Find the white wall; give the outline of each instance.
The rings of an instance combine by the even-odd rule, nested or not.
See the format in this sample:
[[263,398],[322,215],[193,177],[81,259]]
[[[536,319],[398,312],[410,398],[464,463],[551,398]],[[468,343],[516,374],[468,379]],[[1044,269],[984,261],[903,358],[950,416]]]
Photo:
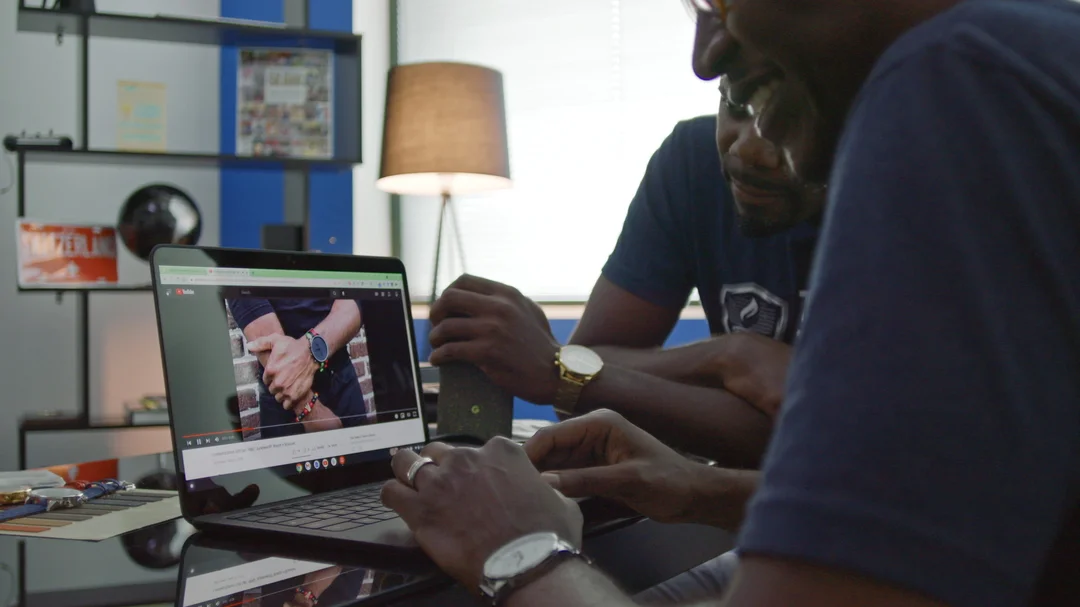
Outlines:
[[[16,195],[15,188],[0,196],[0,357],[0,449],[0,471],[17,466],[17,421],[28,414],[55,410],[75,413],[81,398],[77,355],[78,335],[76,298],[67,296],[59,305],[52,294],[23,294],[17,293],[14,230]],[[163,82],[167,84],[168,145],[171,150],[217,152],[219,129],[219,52],[216,47],[102,39],[90,41],[90,144],[95,147],[115,147],[115,81],[129,79]],[[27,215],[38,218],[115,224],[122,201],[139,186],[158,181],[173,183],[190,193],[201,208],[204,217],[203,244],[219,242],[219,185],[217,168],[200,169],[144,166],[56,164],[52,162],[27,164]],[[57,133],[78,135],[77,79],[78,38],[70,36],[58,47],[54,35],[16,31],[16,2],[4,0],[0,8],[0,135],[53,130]],[[124,401],[164,389],[151,294],[91,294],[91,411],[96,414],[122,413]],[[219,0],[96,0],[98,10],[151,14],[159,12],[205,16],[219,16]],[[122,281],[149,281],[147,265],[122,250],[119,275]],[[0,562],[15,568],[14,541],[0,541]],[[0,160],[0,190],[13,181],[12,163]],[[9,579],[0,574],[0,601],[9,594]],[[93,561],[80,562],[78,568],[93,578]],[[120,567],[136,566],[113,559],[101,566]],[[72,571],[72,564],[55,564],[54,571]]]
[[[0,326],[0,343],[20,345],[0,355],[0,412],[12,422],[28,413],[56,410],[73,413],[79,404],[77,307],[74,296],[57,305],[52,294],[19,294],[16,289],[13,232],[16,198],[14,188],[0,199],[0,308],[9,321]],[[167,85],[168,146],[170,150],[217,152],[219,129],[219,52],[216,47],[97,38],[90,40],[90,146],[115,148],[116,80],[125,79],[163,82]],[[217,169],[113,164],[65,164],[32,162],[26,166],[27,216],[64,221],[115,223],[122,201],[137,188],[151,182],[173,183],[193,196],[204,215],[203,244],[218,243],[219,185]],[[53,35],[17,32],[15,3],[6,3],[0,13],[0,55],[5,58],[0,76],[0,132],[7,133],[47,131],[78,135],[76,68],[78,38],[70,36],[58,47]],[[124,402],[148,392],[164,390],[150,294],[91,294],[91,412],[96,415],[122,414]],[[98,0],[98,10],[150,14],[161,12],[207,16],[219,15],[219,0]],[[119,263],[121,282],[148,282],[148,265],[122,249]],[[16,462],[15,423],[7,424],[0,441],[0,468],[11,468]],[[5,165],[0,183],[8,183]]]
[[362,35],[362,109],[363,163],[354,169],[353,230],[354,253],[370,255],[390,255],[392,250],[389,195],[378,190],[374,185],[379,175],[387,73],[390,63],[389,0],[353,0],[353,32]]
[[[694,21],[682,3],[672,0],[545,0],[541,2],[508,2],[501,0],[401,0],[400,5],[400,62],[463,61],[498,68],[504,77],[512,188],[486,195],[454,197],[469,272],[516,286],[531,297],[549,301],[584,301],[613,248],[649,158],[679,120],[715,113],[718,101],[716,84],[697,80],[690,67]],[[402,202],[403,252],[414,296],[429,295],[439,201],[434,197],[405,196]],[[443,287],[456,275],[444,265],[439,278]]]

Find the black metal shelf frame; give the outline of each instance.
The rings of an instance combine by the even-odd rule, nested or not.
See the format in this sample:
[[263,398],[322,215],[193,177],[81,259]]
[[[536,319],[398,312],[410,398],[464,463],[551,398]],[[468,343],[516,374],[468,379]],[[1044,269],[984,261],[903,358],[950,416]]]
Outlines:
[[[25,174],[27,161],[123,164],[167,164],[173,166],[277,166],[299,175],[303,192],[304,240],[303,247],[307,248],[307,182],[311,168],[349,167],[361,163],[360,68],[361,36],[345,32],[309,29],[305,28],[229,19],[203,19],[162,16],[149,17],[117,13],[68,11],[29,6],[26,0],[18,0],[17,31],[55,34],[59,44],[68,35],[78,36],[79,58],[77,77],[79,124],[75,148],[67,150],[33,148],[28,146],[16,149],[17,201],[17,219],[26,217],[26,195]],[[184,152],[143,152],[89,148],[89,39],[94,36],[147,41],[215,45],[288,43],[291,48],[315,47],[332,49],[338,59],[335,63],[335,108],[354,102],[355,113],[334,118],[339,132],[355,133],[355,137],[334,137],[341,156],[328,159],[241,156],[224,154]],[[150,284],[133,285],[92,285],[69,288],[43,288],[19,287],[19,293],[53,293],[59,303],[67,292],[78,297],[79,346],[81,395],[79,413],[82,419],[90,419],[89,332],[90,293],[117,293],[150,292]]]

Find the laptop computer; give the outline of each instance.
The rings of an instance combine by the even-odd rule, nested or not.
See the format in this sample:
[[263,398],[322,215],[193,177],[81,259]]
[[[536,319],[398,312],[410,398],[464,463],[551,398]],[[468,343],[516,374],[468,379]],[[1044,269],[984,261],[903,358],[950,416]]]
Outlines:
[[423,401],[405,269],[400,259],[182,246],[158,246],[151,255],[152,278],[182,514],[193,526],[210,531],[285,536],[347,546],[366,545],[413,550],[418,548],[406,525],[380,501],[381,485],[393,476],[389,461],[399,449],[419,450],[429,439]]

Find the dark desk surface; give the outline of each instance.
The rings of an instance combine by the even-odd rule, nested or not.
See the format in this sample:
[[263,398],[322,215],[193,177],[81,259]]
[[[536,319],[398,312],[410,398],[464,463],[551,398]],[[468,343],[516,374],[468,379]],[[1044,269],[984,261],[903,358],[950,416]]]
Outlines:
[[[321,587],[320,607],[351,605],[477,605],[475,600],[422,559],[402,561],[368,553],[346,554],[268,544],[237,543],[198,533],[182,519],[102,542],[77,542],[0,536],[0,605],[11,604],[4,599],[16,599],[15,604],[26,607],[84,607],[170,605],[189,607],[254,605],[275,607],[287,605],[298,587],[313,584]],[[663,581],[731,548],[731,537],[718,529],[693,525],[663,525],[647,520],[617,520],[594,530],[586,539],[585,551],[630,593]],[[117,467],[121,478],[133,481],[171,473],[171,458],[154,455],[118,460]]]

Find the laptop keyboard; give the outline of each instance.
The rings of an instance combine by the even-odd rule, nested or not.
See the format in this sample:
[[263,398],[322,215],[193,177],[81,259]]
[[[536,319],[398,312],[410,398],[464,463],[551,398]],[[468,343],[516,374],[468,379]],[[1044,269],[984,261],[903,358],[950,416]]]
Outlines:
[[382,505],[380,498],[381,484],[374,484],[324,496],[313,496],[303,500],[256,511],[248,511],[228,517],[229,519],[279,527],[303,529],[315,529],[331,532],[343,532],[399,517],[396,513]]

